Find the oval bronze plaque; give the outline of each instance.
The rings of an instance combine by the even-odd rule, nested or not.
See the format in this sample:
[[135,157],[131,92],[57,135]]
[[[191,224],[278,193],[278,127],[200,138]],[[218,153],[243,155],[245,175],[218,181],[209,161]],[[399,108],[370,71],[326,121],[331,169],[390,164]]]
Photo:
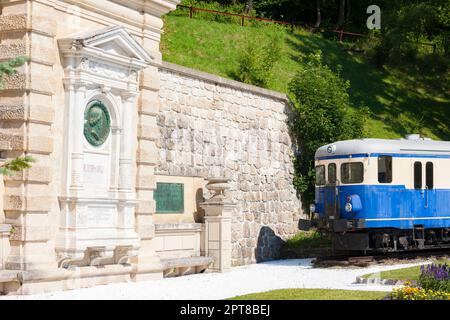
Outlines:
[[105,142],[109,135],[110,131],[110,116],[107,108],[101,101],[95,100],[89,104],[85,111],[84,118],[84,135],[88,142],[93,146],[101,146]]

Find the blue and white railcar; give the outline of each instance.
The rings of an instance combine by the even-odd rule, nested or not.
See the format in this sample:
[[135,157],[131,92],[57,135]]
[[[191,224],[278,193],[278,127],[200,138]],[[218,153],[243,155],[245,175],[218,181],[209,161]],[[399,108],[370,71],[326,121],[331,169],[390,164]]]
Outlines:
[[436,141],[421,138],[417,135],[409,135],[406,139],[394,140],[368,139],[341,141],[324,146],[318,149],[315,156],[316,174],[316,201],[310,208],[333,234],[333,248],[347,250],[375,250],[392,251],[431,247],[440,247],[450,244],[450,142]]

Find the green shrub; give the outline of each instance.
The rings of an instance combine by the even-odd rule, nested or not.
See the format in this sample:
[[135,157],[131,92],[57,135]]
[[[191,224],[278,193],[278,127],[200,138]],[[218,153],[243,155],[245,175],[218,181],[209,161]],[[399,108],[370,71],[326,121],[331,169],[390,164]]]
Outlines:
[[316,248],[331,247],[331,241],[328,235],[323,234],[316,231],[301,231],[291,238],[286,240],[284,246],[287,248]]
[[280,45],[278,41],[274,40],[263,45],[258,39],[248,39],[238,58],[238,68],[235,74],[236,79],[245,83],[263,87],[267,87],[272,77],[272,70],[279,57],[280,49]]
[[336,73],[322,63],[322,55],[320,51],[310,55],[308,61],[300,66],[300,70],[288,85],[291,98],[295,106],[295,116],[291,125],[291,129],[298,146],[298,153],[294,162],[296,171],[294,182],[298,192],[303,194],[303,203],[308,203],[314,199],[314,187],[315,181],[314,156],[317,149],[326,144],[341,140],[360,138],[364,136],[364,125],[368,116],[368,111],[367,107],[356,108],[350,103],[349,94],[350,83],[342,78],[339,69]]

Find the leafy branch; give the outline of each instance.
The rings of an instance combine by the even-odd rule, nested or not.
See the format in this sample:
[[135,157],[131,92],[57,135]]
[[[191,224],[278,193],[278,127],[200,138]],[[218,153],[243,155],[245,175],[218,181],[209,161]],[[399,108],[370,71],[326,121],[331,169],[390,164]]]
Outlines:
[[5,75],[11,76],[17,73],[16,67],[17,68],[21,66],[26,63],[29,59],[29,58],[24,56],[21,56],[14,58],[5,62],[0,63],[0,90],[4,89],[5,85],[3,77]]

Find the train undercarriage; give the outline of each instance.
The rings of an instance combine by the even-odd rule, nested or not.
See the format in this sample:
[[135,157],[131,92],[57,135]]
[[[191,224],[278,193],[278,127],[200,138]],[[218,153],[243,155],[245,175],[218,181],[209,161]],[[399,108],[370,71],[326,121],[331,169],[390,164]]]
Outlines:
[[391,228],[375,229],[364,229],[340,231],[326,229],[331,235],[333,250],[357,251],[372,252],[397,252],[415,250],[446,248],[450,248],[450,228],[425,228],[421,225],[417,225],[412,229],[407,230]]

